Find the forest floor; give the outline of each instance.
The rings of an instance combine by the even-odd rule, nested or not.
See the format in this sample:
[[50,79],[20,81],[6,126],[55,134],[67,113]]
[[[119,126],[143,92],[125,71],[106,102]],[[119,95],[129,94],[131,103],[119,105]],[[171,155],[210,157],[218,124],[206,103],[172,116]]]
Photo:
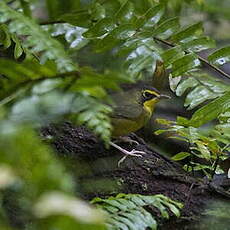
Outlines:
[[[76,177],[78,188],[77,193],[84,199],[90,200],[95,197],[103,197],[114,196],[119,193],[127,193],[147,195],[162,194],[167,196],[174,200],[181,202],[184,206],[181,211],[181,215],[178,219],[171,214],[171,218],[167,220],[161,218],[155,209],[147,208],[157,217],[160,224],[159,228],[164,230],[171,229],[185,230],[186,229],[216,229],[227,230],[226,226],[230,226],[230,219],[226,225],[226,219],[224,225],[221,229],[220,223],[224,223],[222,219],[209,218],[204,212],[209,205],[221,202],[225,203],[230,202],[230,194],[227,190],[230,186],[229,179],[224,175],[219,179],[210,181],[204,178],[198,178],[183,170],[181,165],[158,153],[151,148],[140,138],[131,133],[131,138],[139,143],[139,145],[132,145],[125,143],[121,143],[121,146],[127,149],[137,149],[147,153],[141,157],[127,157],[118,167],[118,161],[124,156],[120,152],[112,147],[108,149],[90,132],[83,127],[75,127],[67,122],[61,125],[51,125],[42,129],[42,136],[51,138],[53,146],[57,155],[65,161],[70,172]],[[212,224],[212,228],[207,228],[207,223]],[[218,224],[218,228],[214,228],[215,224]]]

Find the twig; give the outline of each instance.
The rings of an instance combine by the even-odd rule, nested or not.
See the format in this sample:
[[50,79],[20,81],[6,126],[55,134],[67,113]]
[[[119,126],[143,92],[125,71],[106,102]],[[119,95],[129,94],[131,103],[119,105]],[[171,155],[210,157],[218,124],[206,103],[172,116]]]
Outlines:
[[66,23],[66,21],[62,20],[58,20],[56,21],[48,21],[40,22],[39,25],[48,25],[57,24]]
[[[198,59],[203,63],[204,63],[209,66],[209,67],[213,69],[220,74],[225,77],[229,79],[230,79],[230,75],[226,73],[217,67],[208,62],[207,60],[202,57],[198,55]],[[175,47],[176,45],[169,42],[156,37],[154,37],[154,40],[158,41],[166,45],[171,47]],[[189,52],[187,51],[184,52],[187,54],[189,54]]]

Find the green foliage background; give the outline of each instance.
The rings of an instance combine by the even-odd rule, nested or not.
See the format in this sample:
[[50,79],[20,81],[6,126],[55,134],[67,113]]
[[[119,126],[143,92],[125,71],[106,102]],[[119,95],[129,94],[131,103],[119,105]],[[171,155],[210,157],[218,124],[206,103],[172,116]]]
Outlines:
[[[105,142],[109,142],[112,129],[109,116],[112,111],[108,90],[120,90],[119,83],[133,83],[141,79],[151,79],[158,60],[163,62],[166,69],[170,71],[169,82],[171,90],[179,97],[185,96],[184,106],[194,111],[191,118],[178,117],[176,121],[158,120],[162,124],[167,125],[167,129],[157,132],[173,131],[172,137],[191,143],[191,151],[174,156],[174,160],[181,160],[193,154],[208,161],[207,165],[199,165],[194,161],[197,170],[203,169],[210,177],[210,170],[216,170],[216,160],[220,158],[225,159],[230,149],[230,96],[229,75],[219,68],[230,61],[230,46],[226,44],[229,40],[228,35],[222,35],[217,48],[215,39],[219,37],[217,32],[211,39],[204,31],[204,25],[209,28],[210,35],[215,25],[223,26],[229,18],[229,9],[228,1],[206,0],[164,0],[160,1],[146,0],[113,0],[77,1],[48,0],[44,1],[36,0],[17,0],[11,1],[5,0],[0,2],[0,130],[1,161],[0,168],[0,184],[2,205],[5,193],[11,193],[17,198],[23,221],[18,225],[20,229],[72,229],[73,225],[80,229],[106,229],[105,215],[77,198],[74,193],[76,184],[65,168],[37,133],[37,129],[51,122],[63,121],[67,117],[77,124],[85,124]],[[16,229],[7,223],[6,212],[3,205],[0,210],[1,229]],[[72,210],[86,209],[85,216]],[[190,14],[199,18],[201,14],[204,19],[194,21]],[[210,123],[208,131],[199,127]],[[199,53],[209,51],[206,59]],[[203,64],[214,71],[204,71]],[[157,228],[155,222],[150,221],[153,229]],[[117,229],[126,227],[117,224]],[[57,208],[55,201],[61,202]],[[112,211],[112,217],[117,215]],[[214,72],[222,76],[218,77]]]

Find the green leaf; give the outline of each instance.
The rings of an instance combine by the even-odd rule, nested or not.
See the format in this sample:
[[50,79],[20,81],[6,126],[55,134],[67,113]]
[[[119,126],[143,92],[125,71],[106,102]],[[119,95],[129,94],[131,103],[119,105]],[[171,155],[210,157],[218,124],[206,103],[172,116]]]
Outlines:
[[177,31],[180,27],[179,22],[179,18],[177,17],[169,19],[168,19],[163,22],[154,30],[153,35],[153,36],[157,36],[158,38],[165,39],[169,38],[169,37]]
[[[56,72],[55,66],[53,62],[42,65],[37,62],[30,61],[26,61],[20,64],[16,62],[6,59],[0,59],[0,68],[1,74],[3,74],[7,76],[9,81],[10,80],[20,80],[18,81],[25,79],[29,80],[30,79],[36,79],[44,77],[44,79],[54,76],[55,76]],[[12,69],[8,67],[14,65]],[[1,80],[3,80],[2,77]]]
[[230,108],[230,91],[228,91],[222,96],[218,98],[206,105],[201,108],[195,112],[189,122],[190,125],[196,127],[198,127],[216,118],[224,111]]
[[201,83],[208,88],[214,93],[219,95],[229,90],[230,88],[230,86],[226,84],[222,81],[213,77],[210,76],[206,74],[201,74],[193,76],[196,77],[199,81]]
[[176,60],[172,63],[172,76],[174,77],[181,76],[181,75],[186,73],[189,72],[196,70],[196,69],[200,64],[200,62],[198,58],[195,54],[188,54]]
[[114,17],[115,13],[119,11],[118,10],[121,8],[121,4],[119,0],[114,0],[112,1],[105,1],[104,0],[103,5],[106,11],[106,17]]
[[85,39],[82,35],[86,30],[86,29],[79,27],[74,27],[68,24],[68,27],[66,24],[66,31],[64,32],[66,41],[71,45],[68,46],[72,49],[78,50],[82,48],[88,44],[89,40]]
[[211,154],[208,148],[204,143],[200,141],[196,141],[195,143],[197,147],[198,148],[194,147],[193,149],[197,149],[201,155],[201,156],[207,160],[210,160]]
[[230,122],[230,109],[228,110],[227,110],[219,115],[218,118],[221,123],[226,123]]
[[152,7],[155,5],[156,5],[153,1],[145,0],[140,1],[138,0],[132,0],[133,3],[134,1],[136,13],[139,15],[141,15],[145,13]]
[[140,72],[144,69],[148,67],[152,64],[154,60],[153,56],[139,55],[139,56],[135,58],[130,60],[130,62],[127,62],[126,65],[130,66],[128,67],[128,71],[134,80]]
[[183,29],[177,33],[172,36],[170,40],[172,40],[174,42],[179,42],[184,43],[192,40],[196,38],[202,34],[203,32],[203,27],[201,22],[197,23],[187,27],[188,28]]
[[174,122],[171,121],[166,119],[158,118],[155,120],[158,124],[169,126],[173,124]]
[[203,85],[199,85],[190,92],[188,94],[186,97],[185,101],[184,106],[189,106],[188,108],[189,110],[194,108],[207,100],[212,99],[213,99],[219,96],[219,95],[214,93],[204,86]]
[[187,152],[181,152],[175,155],[171,158],[172,160],[179,161],[184,159],[190,156],[191,154]]
[[59,20],[63,21],[75,26],[84,27],[86,28],[91,24],[90,15],[88,12],[89,11],[82,10],[82,11],[71,13],[63,14],[63,15],[59,17]]
[[103,52],[105,51],[113,48],[123,40],[124,40],[131,37],[135,34],[136,31],[133,25],[131,24],[122,24],[114,29],[107,35],[96,43],[95,48],[97,52]]
[[226,47],[220,49],[216,51],[210,55],[208,57],[209,62],[213,63],[211,64],[219,65],[223,65],[228,62],[230,62],[230,46]]
[[21,42],[17,36],[13,33],[10,33],[6,25],[4,25],[4,24],[0,26],[0,44],[2,44],[5,50],[11,46],[14,50],[14,58],[17,59],[24,53],[24,50],[22,46]]
[[177,77],[172,77],[173,76],[169,75],[169,84],[170,88],[174,93],[178,85],[181,81],[182,77],[181,76]]
[[108,50],[112,49],[117,46],[117,45],[121,43],[121,41],[113,36],[113,35],[110,34],[108,35],[102,39],[99,39],[94,46],[95,52],[104,52]]
[[164,13],[164,5],[162,4],[158,4],[158,5],[151,8],[143,15],[139,17],[136,23],[137,27],[152,27],[159,22]]
[[53,37],[61,36],[59,35],[64,35],[65,40],[69,43],[69,48],[75,48],[73,49],[78,50],[80,49],[88,44],[89,40],[83,37],[83,33],[88,29],[86,29],[82,27],[73,26],[69,24],[65,23],[56,23],[58,24],[42,26],[42,28],[43,28],[49,32]]
[[180,212],[179,207],[178,209],[175,205],[168,202],[167,204],[166,202],[166,205],[170,210],[176,217],[180,217]]
[[185,92],[187,89],[192,88],[193,88],[199,84],[197,80],[196,79],[192,77],[188,77],[188,78],[179,83],[179,84],[176,89],[176,95],[178,96],[182,96]]
[[87,30],[83,35],[84,37],[88,38],[99,37],[109,32],[115,28],[116,26],[113,19],[111,18],[104,18],[99,21],[94,25]]
[[[55,76],[57,72],[54,63],[47,63],[44,65],[40,65],[39,63],[30,61],[24,61],[24,62],[20,64],[14,61],[9,60],[5,59],[0,59],[0,70],[1,74],[3,74],[8,77],[6,78],[0,78],[1,91],[0,92],[0,101],[7,98],[16,92],[22,90],[20,89],[26,87],[29,85],[33,82],[35,82],[39,79],[47,79],[51,78]],[[13,66],[10,69],[9,66]]]
[[118,23],[129,23],[131,22],[133,17],[134,17],[134,6],[132,2],[128,0],[126,0],[122,5],[118,11],[115,16]]
[[116,55],[120,57],[121,56],[129,56],[127,55],[131,56],[132,52],[136,52],[135,51],[141,44],[140,45],[140,40],[138,39],[130,39],[132,40],[128,40],[119,47],[119,49],[116,54]]
[[120,40],[128,39],[129,38],[133,36],[136,32],[136,31],[135,27],[131,24],[124,24],[122,25],[121,25],[115,28],[110,34],[114,37]]
[[180,203],[176,201],[172,200],[169,198],[161,194],[155,196],[160,202],[161,203],[166,207],[169,208],[172,213],[177,217],[181,216],[180,215],[180,211],[179,209],[183,208],[183,204]]
[[90,6],[89,10],[91,14],[90,16],[91,21],[97,21],[106,17],[106,11],[103,5],[97,2],[93,2]]
[[222,133],[223,138],[224,136],[224,135],[229,138],[230,141],[230,122],[228,122],[228,123],[216,125],[215,129],[216,127],[216,131],[217,130]]
[[14,53],[14,58],[17,59],[22,55],[24,51],[21,45],[21,43],[17,37],[16,36],[12,36],[12,40],[13,40],[15,44]]
[[165,51],[161,54],[162,59],[163,57],[165,67],[167,67],[175,61],[180,58],[184,56],[185,52],[182,50],[180,46],[175,46],[177,47],[174,47]]
[[4,48],[6,49],[10,47],[11,43],[11,37],[8,30],[6,25],[2,24],[4,25],[0,25],[0,43],[3,44]]
[[228,85],[227,85],[223,82],[212,77],[206,74],[202,74],[194,73],[193,76],[188,77],[186,78],[182,78],[179,83],[176,87],[176,95],[180,96],[185,93],[187,93],[187,95],[185,101],[185,106],[189,106],[188,109],[192,109],[204,102],[208,100],[213,99],[220,96],[224,93],[230,89]]
[[182,49],[186,50],[190,52],[199,52],[203,50],[209,49],[210,48],[214,48],[216,45],[214,40],[208,37],[201,37],[203,38],[198,38],[181,44],[182,48]]

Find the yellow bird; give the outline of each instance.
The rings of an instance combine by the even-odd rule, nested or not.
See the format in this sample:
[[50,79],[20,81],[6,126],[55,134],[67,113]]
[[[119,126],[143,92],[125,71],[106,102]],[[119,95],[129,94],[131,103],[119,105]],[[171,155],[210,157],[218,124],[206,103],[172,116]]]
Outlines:
[[[111,116],[113,128],[112,137],[116,138],[124,136],[130,133],[138,130],[144,126],[148,122],[152,115],[156,105],[161,99],[166,98],[170,98],[169,96],[161,94],[158,90],[152,87],[144,86],[140,86],[132,89],[116,93],[111,96],[115,104],[112,116]],[[118,145],[113,142],[110,142],[111,145],[119,150],[126,155],[119,161],[119,165],[128,155],[135,156],[141,156],[141,154],[145,154],[145,152],[136,150],[128,151],[122,148]]]

